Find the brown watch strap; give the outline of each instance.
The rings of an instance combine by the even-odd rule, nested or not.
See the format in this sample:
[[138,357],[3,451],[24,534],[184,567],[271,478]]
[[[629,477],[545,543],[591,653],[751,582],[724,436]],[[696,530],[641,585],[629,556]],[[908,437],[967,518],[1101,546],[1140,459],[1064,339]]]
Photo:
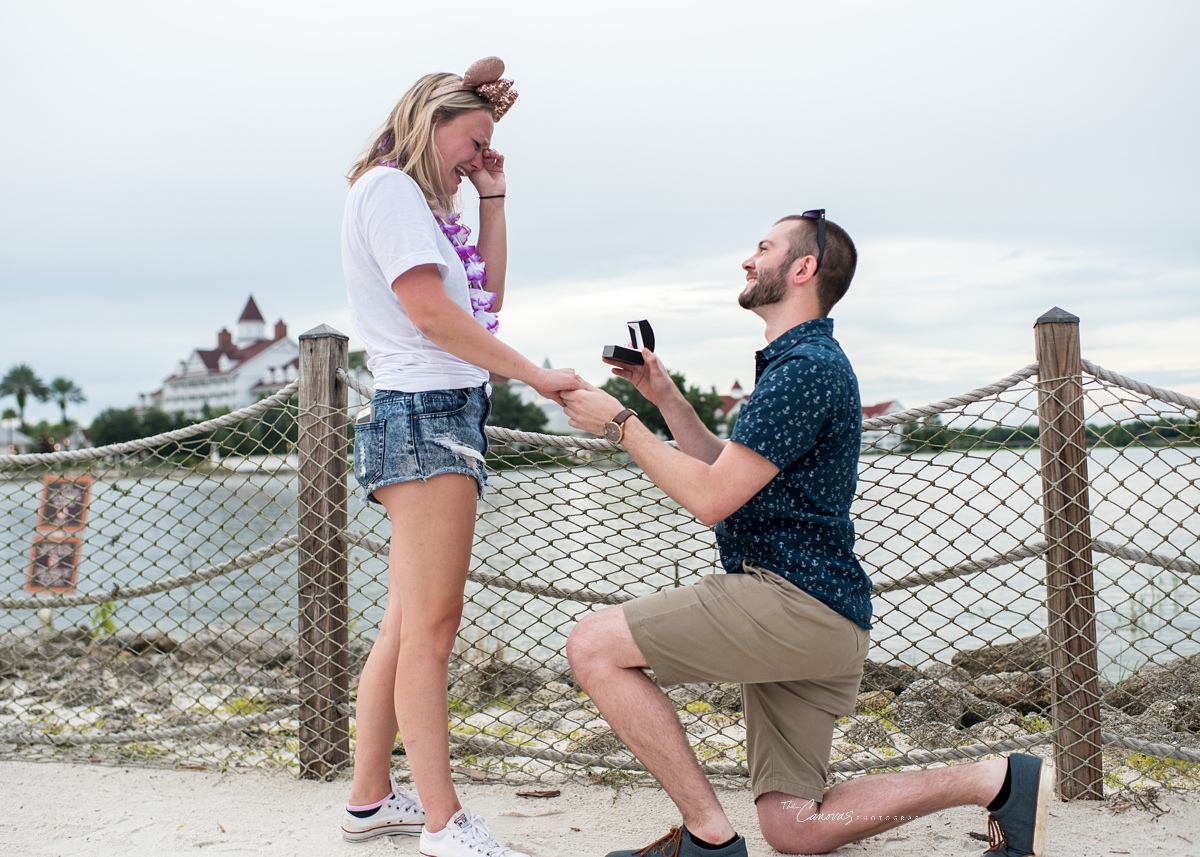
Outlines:
[[629,418],[633,416],[637,416],[637,412],[629,408],[624,408],[610,421],[616,424],[623,426],[624,422]]

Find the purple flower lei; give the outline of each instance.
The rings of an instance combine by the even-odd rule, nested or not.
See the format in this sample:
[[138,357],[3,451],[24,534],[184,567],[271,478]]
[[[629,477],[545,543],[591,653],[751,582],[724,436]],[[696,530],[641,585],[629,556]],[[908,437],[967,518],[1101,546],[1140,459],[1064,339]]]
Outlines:
[[[463,264],[468,283],[472,312],[475,319],[494,335],[499,327],[498,316],[492,311],[497,294],[486,290],[486,264],[478,253],[476,245],[466,243],[472,231],[465,225],[460,223],[461,213],[448,213],[444,215],[435,213],[435,217],[443,233],[453,246]],[[380,141],[378,148],[380,155],[392,147],[390,133]],[[397,162],[379,159],[380,166],[398,169]]]
[[492,310],[496,299],[496,294],[485,289],[487,280],[485,263],[478,253],[475,245],[466,243],[470,235],[470,228],[460,223],[461,213],[448,213],[444,215],[434,214],[443,233],[454,247],[464,267],[468,284],[473,315],[490,333],[495,334],[499,326],[498,318]]

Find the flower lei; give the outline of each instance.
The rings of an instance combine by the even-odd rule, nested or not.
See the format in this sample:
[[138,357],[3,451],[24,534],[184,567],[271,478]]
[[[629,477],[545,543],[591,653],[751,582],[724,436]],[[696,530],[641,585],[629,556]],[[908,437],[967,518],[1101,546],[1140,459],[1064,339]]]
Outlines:
[[[495,336],[499,326],[499,320],[493,309],[497,294],[486,290],[486,264],[478,253],[476,245],[466,243],[470,235],[470,228],[460,223],[461,213],[448,213],[444,215],[435,213],[435,218],[443,233],[455,249],[464,266],[468,285],[472,312],[475,319]],[[388,134],[378,143],[377,152],[383,154],[391,148],[392,136]],[[398,169],[397,162],[381,159],[377,162],[381,166]]]
[[497,294],[486,290],[486,264],[477,251],[476,245],[466,243],[470,235],[470,228],[459,222],[461,213],[447,213],[443,215],[434,214],[443,233],[454,247],[464,266],[469,288],[472,312],[476,320],[484,326],[490,333],[495,334],[499,326],[497,315],[492,311]]

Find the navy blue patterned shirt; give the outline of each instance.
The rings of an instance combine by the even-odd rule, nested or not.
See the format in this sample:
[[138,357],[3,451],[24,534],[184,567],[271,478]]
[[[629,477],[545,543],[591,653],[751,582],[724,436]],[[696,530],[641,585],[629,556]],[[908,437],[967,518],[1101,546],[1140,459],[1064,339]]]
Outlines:
[[756,389],[741,407],[731,438],[773,462],[781,471],[748,502],[714,528],[723,568],[730,573],[739,573],[747,559],[777,573],[848,619],[868,630],[871,626],[871,581],[853,553],[854,530],[849,513],[855,495],[861,439],[862,413],[857,379],[846,356],[832,336],[833,320],[821,317],[798,325],[781,335],[756,354]]

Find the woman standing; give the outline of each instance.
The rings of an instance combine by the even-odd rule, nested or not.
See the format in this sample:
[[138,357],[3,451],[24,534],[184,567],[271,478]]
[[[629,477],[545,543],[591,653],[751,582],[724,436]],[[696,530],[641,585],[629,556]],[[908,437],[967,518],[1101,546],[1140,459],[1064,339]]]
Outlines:
[[[392,524],[387,605],[378,635],[360,678],[356,714],[357,739],[352,790],[342,826],[345,838],[355,841],[397,833],[421,834],[420,851],[429,857],[517,856],[496,841],[480,817],[462,809],[452,783],[447,730],[447,668],[460,620],[478,500],[486,485],[484,425],[488,414],[487,382],[490,373],[524,381],[542,395],[562,403],[557,393],[578,386],[574,371],[541,369],[493,336],[505,286],[506,249],[504,157],[491,147],[494,126],[517,97],[498,57],[475,62],[464,76],[431,73],[409,88],[352,172],[341,238],[352,322],[365,347],[377,390],[371,406],[356,423],[354,470],[367,500],[384,506]],[[452,205],[463,178],[479,193],[479,238],[473,247]],[[390,758],[399,728],[419,798],[399,788],[390,775]]]

